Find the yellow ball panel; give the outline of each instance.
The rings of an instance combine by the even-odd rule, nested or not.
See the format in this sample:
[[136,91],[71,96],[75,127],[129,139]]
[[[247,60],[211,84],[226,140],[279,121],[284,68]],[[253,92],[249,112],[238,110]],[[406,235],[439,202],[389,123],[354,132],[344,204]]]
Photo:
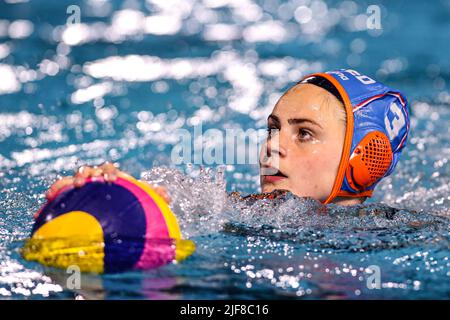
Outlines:
[[76,266],[80,268],[80,271],[102,273],[104,269],[104,244],[103,231],[101,225],[94,217],[87,213],[82,211],[73,211],[62,215],[46,223],[34,233],[32,239],[28,240],[22,251],[23,257],[27,260],[36,261],[44,265],[61,268],[66,268],[70,266]]

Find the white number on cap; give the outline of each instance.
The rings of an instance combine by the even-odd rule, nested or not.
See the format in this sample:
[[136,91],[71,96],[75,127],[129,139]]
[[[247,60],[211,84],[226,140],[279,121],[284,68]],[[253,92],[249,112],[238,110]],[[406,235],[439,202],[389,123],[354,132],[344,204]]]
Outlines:
[[391,141],[397,137],[400,131],[406,123],[404,115],[401,109],[396,102],[392,102],[390,106],[390,112],[391,112],[395,115],[391,122],[386,114],[385,120],[385,124],[389,137]]
[[361,75],[361,74],[354,70],[348,69],[347,72],[355,76],[357,80],[359,80],[361,83],[366,84],[366,85],[375,83],[375,80],[365,75]]

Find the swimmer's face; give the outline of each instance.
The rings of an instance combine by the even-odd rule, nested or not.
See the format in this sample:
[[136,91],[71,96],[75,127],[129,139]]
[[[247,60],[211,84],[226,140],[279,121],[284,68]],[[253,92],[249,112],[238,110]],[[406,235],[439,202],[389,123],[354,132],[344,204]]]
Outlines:
[[[286,92],[277,103],[267,121],[269,135],[261,151],[260,158],[260,179],[263,192],[270,192],[276,189],[282,189],[287,190],[298,196],[305,197],[310,197],[323,201],[330,195],[339,167],[345,136],[345,112],[342,105],[332,94],[317,86],[310,84],[298,84]],[[272,168],[279,169],[278,173]]]

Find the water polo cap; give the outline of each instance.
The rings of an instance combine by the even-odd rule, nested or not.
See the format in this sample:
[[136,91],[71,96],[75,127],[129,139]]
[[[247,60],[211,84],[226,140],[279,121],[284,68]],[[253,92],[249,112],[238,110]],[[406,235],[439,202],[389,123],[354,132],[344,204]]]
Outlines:
[[323,203],[329,203],[337,197],[358,197],[371,196],[376,185],[385,177],[391,174],[397,163],[407,140],[410,125],[408,110],[408,102],[403,94],[373,79],[354,70],[341,69],[334,71],[312,74],[303,78],[299,83],[309,83],[320,86],[331,93],[343,103],[346,113],[346,131],[342,155],[337,175],[331,193]]

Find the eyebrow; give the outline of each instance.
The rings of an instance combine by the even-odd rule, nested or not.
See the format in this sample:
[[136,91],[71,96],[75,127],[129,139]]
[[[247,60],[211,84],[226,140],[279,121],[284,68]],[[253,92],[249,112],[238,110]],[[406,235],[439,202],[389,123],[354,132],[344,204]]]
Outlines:
[[[321,125],[314,121],[310,119],[304,118],[290,118],[292,119],[288,119],[288,123],[291,125],[299,124],[307,122],[319,127],[322,129],[324,128]],[[280,119],[275,115],[271,114],[270,116],[269,114],[268,120],[271,119],[277,124],[279,125],[280,123]]]

